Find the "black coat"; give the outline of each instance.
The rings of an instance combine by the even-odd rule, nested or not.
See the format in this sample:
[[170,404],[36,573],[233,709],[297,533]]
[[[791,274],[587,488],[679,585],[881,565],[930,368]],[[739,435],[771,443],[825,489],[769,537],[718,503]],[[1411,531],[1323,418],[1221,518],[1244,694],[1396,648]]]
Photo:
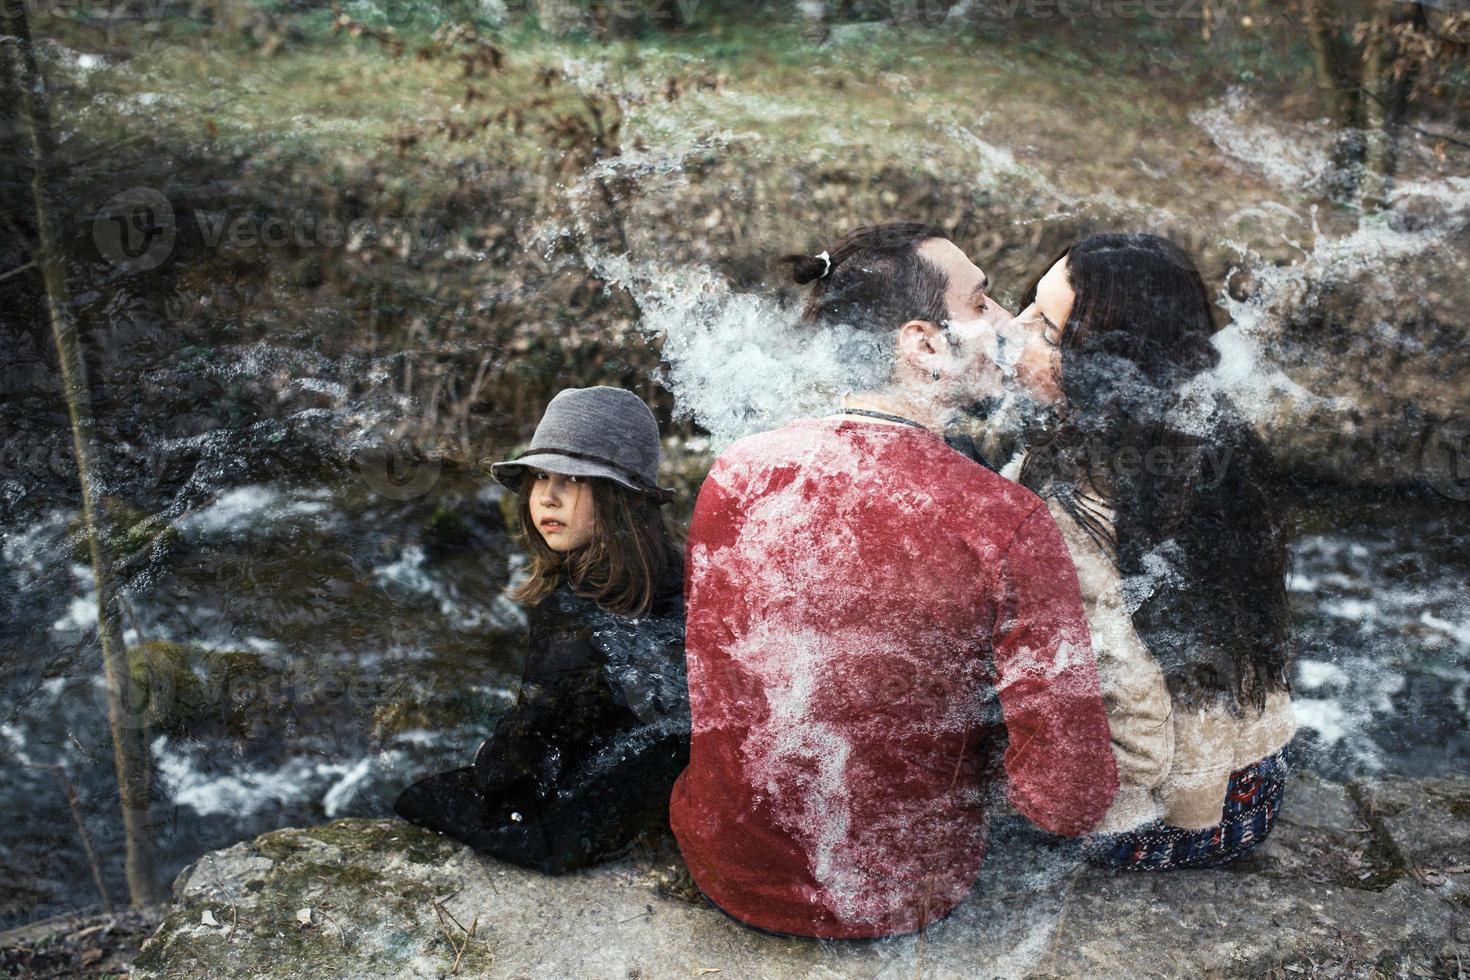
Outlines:
[[482,853],[551,874],[591,865],[622,850],[640,830],[666,822],[669,791],[688,759],[689,713],[685,668],[682,582],[672,573],[649,615],[639,620],[612,614],[561,586],[530,611],[529,651],[518,701],[479,748],[473,766],[438,774],[407,788],[395,803],[395,811],[406,819],[456,837]]

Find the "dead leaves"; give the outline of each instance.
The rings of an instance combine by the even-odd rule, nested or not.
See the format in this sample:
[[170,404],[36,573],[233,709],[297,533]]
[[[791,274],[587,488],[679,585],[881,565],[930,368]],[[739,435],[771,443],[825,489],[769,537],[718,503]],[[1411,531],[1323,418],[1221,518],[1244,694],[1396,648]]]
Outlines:
[[329,910],[331,906],[323,904],[314,909],[310,907],[303,907],[297,910],[294,917],[298,930],[307,931],[318,928],[317,916],[324,923],[332,925],[336,930],[343,950],[346,951],[348,947],[345,931]]
[[338,4],[334,3],[332,7],[334,18],[332,24],[331,33],[335,35],[344,33],[354,39],[367,38],[377,42],[381,51],[396,59],[404,53],[405,47],[402,41],[398,40],[391,27],[380,29],[356,20],[343,12]]

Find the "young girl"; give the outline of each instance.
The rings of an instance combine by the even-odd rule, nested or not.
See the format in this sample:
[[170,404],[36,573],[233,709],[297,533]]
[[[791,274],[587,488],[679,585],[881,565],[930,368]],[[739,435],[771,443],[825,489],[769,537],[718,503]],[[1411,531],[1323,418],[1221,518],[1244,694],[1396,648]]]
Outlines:
[[522,540],[530,556],[529,578],[511,594],[530,607],[529,651],[518,701],[479,748],[473,765],[428,777],[404,791],[394,805],[400,817],[457,838],[480,852],[551,875],[594,864],[621,851],[640,830],[664,822],[671,786],[688,761],[689,715],[683,646],[682,556],[660,509],[672,496],[656,484],[660,447],[656,421],[639,398],[620,388],[565,389],[550,402],[525,455],[492,467],[495,478],[518,495]]

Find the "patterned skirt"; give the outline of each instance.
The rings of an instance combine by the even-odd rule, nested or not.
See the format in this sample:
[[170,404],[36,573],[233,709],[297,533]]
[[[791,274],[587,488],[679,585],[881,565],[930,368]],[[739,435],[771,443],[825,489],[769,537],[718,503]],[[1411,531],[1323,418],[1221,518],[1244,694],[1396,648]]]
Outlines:
[[1175,827],[1158,821],[1118,835],[1100,835],[1087,840],[1083,851],[1092,862],[1125,870],[1160,870],[1217,867],[1245,857],[1268,837],[1279,813],[1288,771],[1287,752],[1285,748],[1231,774],[1221,820],[1215,827],[1193,830]]

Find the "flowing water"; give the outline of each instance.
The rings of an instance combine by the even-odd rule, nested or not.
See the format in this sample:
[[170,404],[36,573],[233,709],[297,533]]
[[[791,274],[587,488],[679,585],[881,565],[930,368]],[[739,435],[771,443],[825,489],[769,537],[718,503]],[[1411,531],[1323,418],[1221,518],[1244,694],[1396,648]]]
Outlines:
[[[420,774],[462,763],[515,692],[525,616],[501,594],[521,561],[509,535],[501,490],[476,467],[400,450],[401,419],[424,404],[397,386],[413,337],[387,353],[337,354],[269,338],[129,369],[152,390],[184,393],[268,385],[285,407],[273,418],[193,436],[116,401],[98,407],[130,420],[136,466],[109,474],[114,494],[150,502],[124,563],[126,642],[149,653],[154,815],[168,875],[201,853],[268,829],[352,814],[384,814],[396,790]],[[1318,213],[1329,136],[1320,127],[1278,120],[1241,90],[1229,90],[1201,105],[1190,117],[1215,153],[1210,163],[1242,184],[1235,210],[1202,238],[1231,262],[1218,299],[1229,325],[1219,338],[1222,366],[1199,384],[1237,399],[1285,455],[1342,469],[1333,438],[1414,403],[1433,419],[1470,412],[1470,395],[1436,383],[1426,365],[1454,352],[1444,333],[1416,333],[1377,313],[1352,321],[1353,340],[1329,351],[1281,328],[1300,309],[1332,317],[1336,293],[1368,276],[1380,282],[1384,308],[1441,290],[1446,276],[1465,269],[1470,180],[1419,174],[1401,182],[1388,212],[1371,216]],[[1291,578],[1300,746],[1307,765],[1337,778],[1384,772],[1426,775],[1464,770],[1470,756],[1470,556],[1459,484],[1422,471],[1422,438],[1410,427],[1382,437],[1401,449],[1360,486],[1296,503],[1304,530],[1293,544]],[[570,211],[527,228],[527,240],[625,291],[637,309],[632,332],[657,339],[668,369],[657,376],[677,419],[709,436],[670,443],[688,474],[731,439],[829,408],[848,383],[835,354],[852,336],[797,334],[790,299],[752,288],[713,261],[671,260],[658,244],[662,210],[689,191],[691,162],[728,144],[732,134],[691,122],[699,110],[650,98],[658,79],[620,79],[628,152],[597,164],[566,185]],[[79,544],[76,508],[58,488],[72,478],[54,419],[20,435],[32,466],[0,485],[9,521],[0,532],[0,610],[7,653],[0,678],[9,708],[1,723],[0,858],[13,891],[0,913],[10,919],[92,902],[91,885],[57,768],[75,785],[116,895],[122,889],[91,573]],[[1021,238],[1038,225],[1089,223],[1153,229],[1189,224],[1190,217],[1143,195],[1073,194],[975,121],[939,120],[935,138],[951,155],[939,176],[960,188],[994,188],[1029,205],[1000,229]],[[598,183],[637,182],[621,218],[630,248],[609,248],[591,193]],[[769,116],[799,118],[810,107],[730,89],[698,96]],[[567,59],[564,74],[591,92],[611,84],[595,63]],[[781,147],[748,150],[750,165],[780,166]],[[508,415],[509,389],[491,386],[481,397]],[[521,434],[534,409],[523,407],[501,429]],[[839,159],[844,137],[836,132],[823,152]],[[1420,376],[1392,385],[1405,362]]]

